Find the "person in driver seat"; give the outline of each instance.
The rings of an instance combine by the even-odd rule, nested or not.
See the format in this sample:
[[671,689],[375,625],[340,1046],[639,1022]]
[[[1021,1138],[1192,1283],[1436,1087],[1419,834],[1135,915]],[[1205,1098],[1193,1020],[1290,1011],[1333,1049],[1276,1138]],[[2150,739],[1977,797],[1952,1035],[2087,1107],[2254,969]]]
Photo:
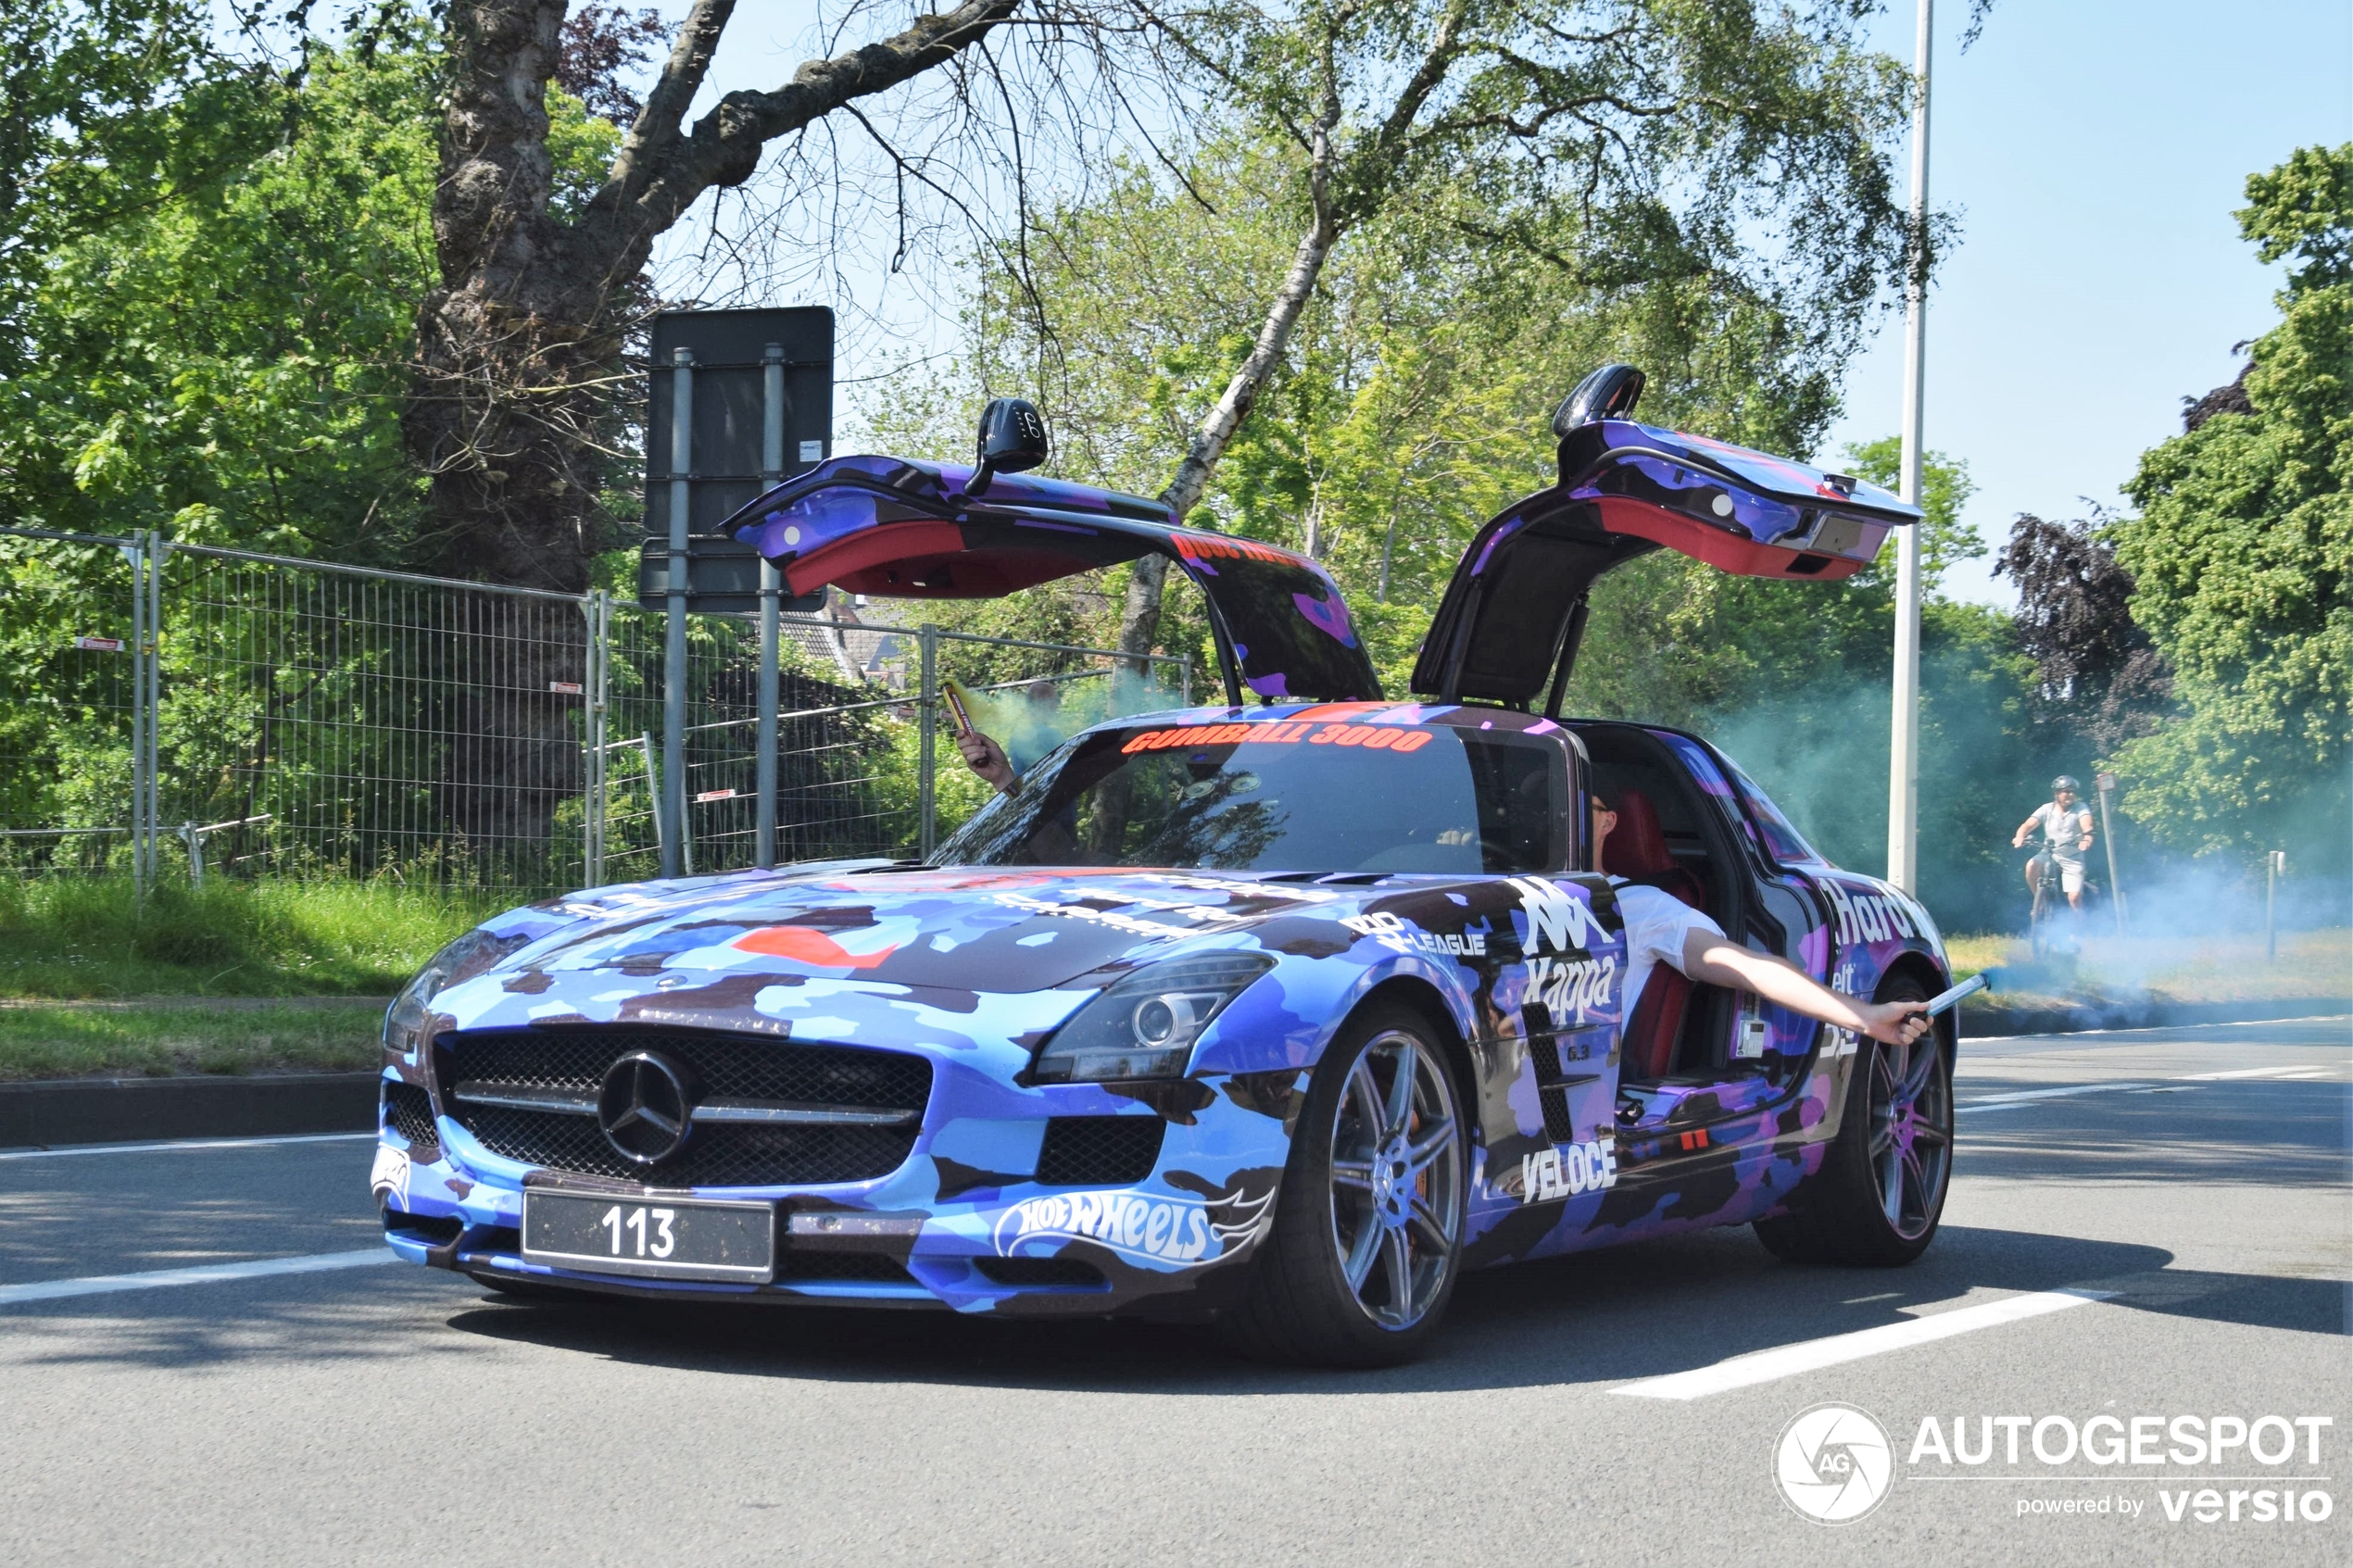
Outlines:
[[[1620,1034],[1628,1077],[1655,1078],[1667,1073],[1689,981],[1745,991],[1818,1021],[1890,1044],[1910,1044],[1931,1028],[1924,1001],[1873,1002],[1831,990],[1782,958],[1733,945],[1711,918],[1696,906],[1697,884],[1667,855],[1654,808],[1641,791],[1595,791],[1591,797],[1594,869],[1608,875],[1625,927],[1627,965]],[[1631,854],[1605,855],[1605,844],[1623,822],[1641,836]],[[1678,884],[1678,891],[1607,872],[1613,860],[1656,881]],[[1656,986],[1651,983],[1662,964],[1680,978]]]

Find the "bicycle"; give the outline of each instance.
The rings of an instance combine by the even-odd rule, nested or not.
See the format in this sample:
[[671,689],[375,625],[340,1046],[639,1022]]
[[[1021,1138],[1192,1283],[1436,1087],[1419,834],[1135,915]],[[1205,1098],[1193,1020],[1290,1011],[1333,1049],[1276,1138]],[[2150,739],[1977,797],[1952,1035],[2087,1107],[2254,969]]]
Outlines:
[[2045,849],[2037,848],[2027,864],[2034,875],[2030,920],[2030,951],[2037,961],[2071,949],[2062,931],[2057,928],[2058,916],[2067,907],[2058,863]]

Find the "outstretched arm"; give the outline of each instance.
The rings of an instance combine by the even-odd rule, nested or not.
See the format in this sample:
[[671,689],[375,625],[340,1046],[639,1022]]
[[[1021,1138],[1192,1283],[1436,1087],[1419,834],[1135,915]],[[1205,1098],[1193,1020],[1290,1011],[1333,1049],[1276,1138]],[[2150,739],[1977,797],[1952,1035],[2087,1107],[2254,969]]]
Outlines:
[[1908,1000],[1876,1003],[1843,995],[1818,984],[1785,960],[1739,947],[1710,932],[1694,929],[1686,935],[1681,969],[1692,981],[1752,992],[1764,998],[1817,1020],[1892,1044],[1908,1044],[1927,1032],[1931,1024],[1924,1002]]

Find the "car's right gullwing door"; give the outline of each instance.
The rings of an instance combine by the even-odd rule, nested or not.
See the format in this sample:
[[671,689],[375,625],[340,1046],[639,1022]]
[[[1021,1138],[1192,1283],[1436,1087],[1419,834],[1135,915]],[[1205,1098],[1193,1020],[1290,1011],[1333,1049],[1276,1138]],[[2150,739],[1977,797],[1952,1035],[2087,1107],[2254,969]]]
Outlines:
[[1587,592],[1599,576],[1662,546],[1738,575],[1818,581],[1843,580],[1874,559],[1890,529],[1918,522],[1920,511],[1868,482],[1700,436],[1604,416],[1574,423],[1562,433],[1559,483],[1522,499],[1483,526],[1465,553],[1426,638],[1412,680],[1413,690],[1445,700],[1481,699],[1530,707],[1552,681],[1552,712],[1581,633]]

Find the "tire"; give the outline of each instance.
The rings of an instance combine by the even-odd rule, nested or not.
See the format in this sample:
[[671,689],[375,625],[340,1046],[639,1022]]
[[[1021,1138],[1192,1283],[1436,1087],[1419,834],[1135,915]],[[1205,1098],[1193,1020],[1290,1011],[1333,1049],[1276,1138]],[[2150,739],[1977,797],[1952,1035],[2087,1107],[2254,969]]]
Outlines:
[[[1758,1238],[1775,1255],[1791,1261],[1859,1267],[1892,1267],[1908,1264],[1923,1253],[1935,1236],[1950,1181],[1954,1121],[1950,1060],[1934,1028],[1906,1048],[1863,1038],[1850,1080],[1842,1124],[1819,1172],[1793,1196],[1789,1213],[1753,1223]],[[1883,987],[1881,1000],[1925,1000],[1927,993],[1906,977]]]
[[1317,1068],[1295,1130],[1272,1229],[1260,1248],[1243,1302],[1220,1323],[1230,1344],[1256,1360],[1362,1369],[1400,1364],[1418,1355],[1438,1330],[1459,1273],[1468,1196],[1468,1136],[1457,1083],[1436,1028],[1420,1013],[1403,1006],[1376,1002],[1352,1018]]

